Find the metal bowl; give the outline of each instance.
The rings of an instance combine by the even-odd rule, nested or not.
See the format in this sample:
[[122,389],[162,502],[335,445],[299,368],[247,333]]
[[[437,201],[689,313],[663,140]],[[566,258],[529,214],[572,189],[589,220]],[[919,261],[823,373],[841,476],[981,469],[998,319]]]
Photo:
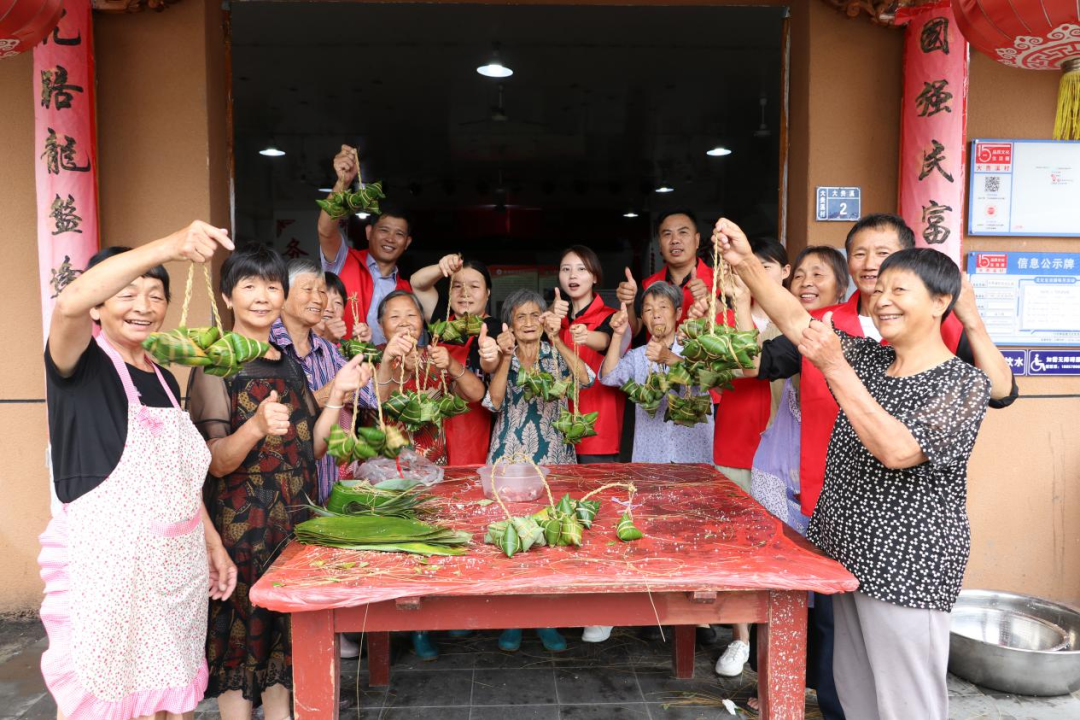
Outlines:
[[1066,606],[1036,597],[998,591],[966,590],[961,592],[951,614],[949,672],[975,684],[1013,694],[1044,696],[1065,695],[1080,689],[1080,613]]

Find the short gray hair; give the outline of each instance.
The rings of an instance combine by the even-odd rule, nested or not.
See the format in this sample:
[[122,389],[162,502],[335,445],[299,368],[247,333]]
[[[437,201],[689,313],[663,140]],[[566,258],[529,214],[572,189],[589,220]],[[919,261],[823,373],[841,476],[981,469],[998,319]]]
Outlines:
[[520,307],[529,303],[533,303],[537,305],[541,313],[547,311],[547,304],[544,299],[538,292],[528,289],[519,289],[510,294],[503,302],[502,309],[502,319],[508,326],[512,326],[514,313]]
[[679,310],[682,304],[683,298],[683,294],[682,290],[665,281],[657,281],[646,288],[642,297],[642,301],[651,295],[655,295],[661,298],[669,300],[675,310]]
[[320,264],[312,259],[304,258],[296,258],[288,261],[287,266],[289,285],[290,288],[295,286],[297,277],[307,274],[311,274],[315,275],[321,279],[324,277],[324,272]]
[[380,302],[377,308],[377,322],[382,323],[388,302],[400,297],[407,297],[412,301],[419,313],[423,321],[425,318],[425,314],[422,305],[416,296],[411,292],[404,290],[394,290],[383,298]]

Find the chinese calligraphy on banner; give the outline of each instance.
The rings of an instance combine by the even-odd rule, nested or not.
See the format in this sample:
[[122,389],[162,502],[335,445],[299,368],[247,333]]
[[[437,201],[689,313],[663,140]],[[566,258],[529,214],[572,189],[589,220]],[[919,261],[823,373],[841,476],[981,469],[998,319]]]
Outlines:
[[85,267],[88,260],[98,250],[97,166],[91,16],[90,0],[69,0],[58,25],[34,50],[35,142],[39,271],[44,332],[47,339],[52,310],[57,296]]
[[904,77],[901,129],[899,195],[899,213],[915,231],[917,245],[941,250],[959,264],[962,238],[962,214],[964,203],[966,109],[968,76],[968,45],[958,30],[948,1],[902,9],[897,14],[897,24],[908,21],[905,32]]

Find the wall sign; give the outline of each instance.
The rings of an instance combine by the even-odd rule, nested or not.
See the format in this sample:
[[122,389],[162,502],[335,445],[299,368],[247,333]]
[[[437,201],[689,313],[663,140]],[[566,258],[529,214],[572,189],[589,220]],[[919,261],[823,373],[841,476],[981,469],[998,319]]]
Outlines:
[[858,220],[861,216],[861,187],[817,187],[817,214],[816,219],[820,221],[853,222]]
[[969,235],[1080,237],[1080,141],[1024,140],[995,140],[977,139],[972,141],[968,218]]
[[1006,350],[1002,351],[1015,376],[1080,376],[1080,350],[1028,349],[1026,350]]
[[[1002,346],[1080,347],[1080,255],[1067,253],[1012,252],[1008,253],[976,252],[968,255],[968,268],[980,313],[995,344]],[[1035,357],[1029,359],[1029,374],[1051,374],[1034,368]],[[1044,354],[1038,362],[1047,362]]]

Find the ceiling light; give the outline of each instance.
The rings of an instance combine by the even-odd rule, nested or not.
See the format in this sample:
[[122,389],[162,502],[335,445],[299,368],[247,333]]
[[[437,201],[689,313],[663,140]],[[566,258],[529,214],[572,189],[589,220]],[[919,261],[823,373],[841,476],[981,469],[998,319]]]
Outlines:
[[333,188],[328,187],[318,188],[318,192],[327,193],[329,193],[334,192]]
[[513,75],[513,70],[503,64],[499,55],[499,47],[496,42],[491,56],[487,64],[477,67],[476,71],[483,76],[494,78],[505,78]]
[[286,153],[272,145],[264,149],[259,151],[259,154],[266,157],[280,157],[285,155]]
[[674,188],[665,184],[662,184],[654,189],[656,193],[669,193],[674,192]]
[[637,213],[632,211],[629,211],[623,214],[624,219],[625,218],[636,218],[640,216]]
[[358,212],[355,214],[357,218],[361,220],[366,220],[369,216],[370,218],[370,214],[366,212]]
[[706,152],[707,155],[713,157],[721,157],[729,155],[733,152],[729,149],[722,146],[716,146]]

